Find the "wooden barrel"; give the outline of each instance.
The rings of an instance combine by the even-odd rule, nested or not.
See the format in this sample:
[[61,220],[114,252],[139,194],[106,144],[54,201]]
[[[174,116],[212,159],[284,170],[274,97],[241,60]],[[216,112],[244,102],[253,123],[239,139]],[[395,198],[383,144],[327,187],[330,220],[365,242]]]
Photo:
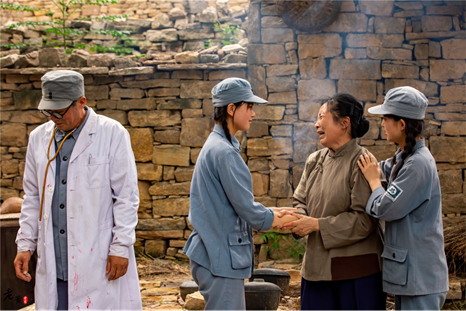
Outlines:
[[0,214],[1,254],[1,291],[2,291],[0,307],[1,310],[17,310],[34,303],[34,290],[35,280],[36,258],[36,254],[33,255],[29,264],[29,273],[31,274],[32,278],[31,282],[26,282],[21,280],[16,277],[15,271],[13,263],[17,253],[17,249],[15,241],[19,226],[19,219],[20,213],[14,214]]
[[277,3],[278,12],[286,24],[293,29],[305,32],[316,32],[320,31],[334,22],[337,18],[341,8],[342,0],[295,0],[291,1],[287,0],[279,0]]

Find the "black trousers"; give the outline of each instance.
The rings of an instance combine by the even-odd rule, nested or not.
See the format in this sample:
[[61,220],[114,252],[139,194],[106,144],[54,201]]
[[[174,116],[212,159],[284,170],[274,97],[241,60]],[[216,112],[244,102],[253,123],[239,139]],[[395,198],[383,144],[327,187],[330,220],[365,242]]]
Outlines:
[[386,293],[383,292],[382,286],[382,272],[377,273],[369,276],[349,280],[333,281],[308,281],[302,278],[301,287],[301,310],[386,310]]

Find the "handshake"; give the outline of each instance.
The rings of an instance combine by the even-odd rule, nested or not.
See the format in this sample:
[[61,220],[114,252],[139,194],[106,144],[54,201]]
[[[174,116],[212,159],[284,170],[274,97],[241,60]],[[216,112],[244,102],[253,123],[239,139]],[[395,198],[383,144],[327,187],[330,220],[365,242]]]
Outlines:
[[293,213],[299,210],[295,208],[271,208],[274,212],[274,220],[272,226],[275,229],[291,229],[292,232],[300,236],[305,236],[315,231],[319,231],[319,223],[317,218],[310,217],[303,215]]

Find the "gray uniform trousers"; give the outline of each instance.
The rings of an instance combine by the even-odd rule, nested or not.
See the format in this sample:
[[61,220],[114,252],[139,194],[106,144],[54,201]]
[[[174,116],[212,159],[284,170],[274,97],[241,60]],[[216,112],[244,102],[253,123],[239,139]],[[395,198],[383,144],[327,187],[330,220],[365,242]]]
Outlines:
[[245,302],[244,281],[243,279],[237,279],[214,276],[210,271],[192,260],[190,260],[191,271],[194,280],[199,286],[199,291],[204,297],[206,303],[205,310],[245,310],[246,308]]
[[440,310],[444,303],[446,299],[446,292],[441,293],[437,293],[428,295],[412,296],[399,295],[395,295],[395,309],[398,310]]

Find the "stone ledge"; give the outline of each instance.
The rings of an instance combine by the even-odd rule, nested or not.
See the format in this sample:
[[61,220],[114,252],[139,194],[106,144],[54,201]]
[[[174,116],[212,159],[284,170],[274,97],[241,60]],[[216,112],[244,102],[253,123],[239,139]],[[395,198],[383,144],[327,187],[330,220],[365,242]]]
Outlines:
[[154,72],[154,67],[130,67],[126,68],[118,69],[108,71],[108,75],[111,76],[121,76],[130,75],[149,74],[153,74]]
[[143,64],[147,66],[154,66],[166,64],[174,64],[176,63],[175,60],[148,60],[143,62]]
[[61,70],[72,70],[78,72],[82,74],[98,74],[100,75],[109,73],[109,67],[85,67],[81,68],[61,67],[56,67],[52,68],[33,68],[11,69],[3,69],[2,67],[1,74],[22,74],[26,75],[39,74],[44,74],[50,71]]
[[157,68],[159,70],[194,70],[198,69],[202,70],[209,69],[213,70],[226,69],[245,69],[249,66],[248,65],[244,63],[208,63],[204,64],[170,64],[158,65]]
[[464,31],[448,31],[432,32],[412,33],[406,33],[406,40],[426,39],[433,38],[455,37],[465,37],[466,35],[466,31],[462,30]]

